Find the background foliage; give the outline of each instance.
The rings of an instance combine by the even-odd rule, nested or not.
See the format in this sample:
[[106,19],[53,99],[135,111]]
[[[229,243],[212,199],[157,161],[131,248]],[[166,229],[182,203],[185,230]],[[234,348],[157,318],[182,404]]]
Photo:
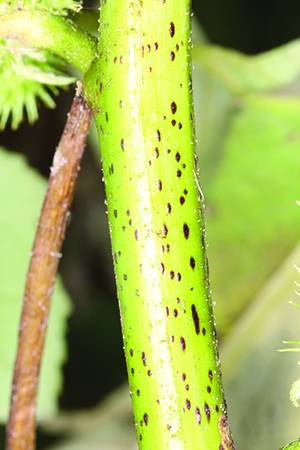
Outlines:
[[[273,2],[266,15],[256,2],[213,1],[209,2],[194,2],[194,9],[202,27],[195,25],[194,85],[199,164],[206,206],[205,212],[211,283],[221,349],[221,358],[230,419],[236,447],[251,450],[276,449],[299,436],[299,414],[290,401],[288,395],[291,383],[300,376],[296,355],[276,353],[283,340],[299,339],[299,311],[287,301],[297,301],[293,281],[300,281],[292,262],[300,263],[300,247],[299,238],[300,210],[294,201],[300,199],[299,171],[300,163],[300,41],[296,40],[283,47],[259,56],[251,56],[211,45],[208,41],[250,53],[266,51],[300,36],[294,18],[298,12],[287,3],[283,9]],[[47,340],[49,360],[45,355],[44,370],[53,381],[52,386],[42,375],[39,405],[41,423],[38,439],[38,449],[74,450],[84,448],[130,450],[136,448],[128,390],[125,384],[126,375],[112,265],[97,137],[92,128],[88,148],[83,160],[60,268],[65,290],[60,288],[53,303],[51,326]],[[9,396],[8,384],[11,376],[23,288],[35,226],[47,183],[16,153],[24,153],[29,164],[48,176],[54,150],[60,137],[73,94],[73,89],[59,97],[57,111],[40,110],[41,120],[31,129],[24,123],[14,134],[8,129],[0,134],[0,144],[8,149],[1,151],[0,214],[1,281],[0,300],[0,420],[5,421]],[[63,378],[57,369],[65,356],[64,335],[66,314],[71,312],[67,292],[72,299],[73,309],[68,321],[67,345],[69,355],[63,369]]]

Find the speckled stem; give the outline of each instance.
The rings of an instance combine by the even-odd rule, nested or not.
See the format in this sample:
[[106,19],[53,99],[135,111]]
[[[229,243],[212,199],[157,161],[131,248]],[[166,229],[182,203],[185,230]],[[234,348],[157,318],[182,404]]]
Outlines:
[[84,79],[84,91],[93,112],[99,132],[111,235],[126,359],[139,448],[143,449],[228,450],[233,448],[226,414],[209,285],[201,194],[196,178],[194,156],[195,146],[190,58],[191,49],[190,0],[101,0],[101,14],[99,56]]
[[97,44],[97,40],[88,33],[84,31],[70,20],[64,17],[54,15],[45,11],[37,10],[33,14],[28,10],[21,10],[12,13],[0,15],[0,38],[13,37],[29,47],[48,50],[60,56],[66,61],[70,63],[83,73],[87,71],[96,55]]

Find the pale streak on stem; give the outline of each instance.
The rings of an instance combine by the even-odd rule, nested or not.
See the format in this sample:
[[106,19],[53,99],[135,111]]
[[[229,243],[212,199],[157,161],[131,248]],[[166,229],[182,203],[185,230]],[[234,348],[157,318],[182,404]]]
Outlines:
[[35,412],[39,373],[51,302],[62,244],[65,234],[67,219],[72,201],[76,182],[91,120],[91,111],[84,99],[79,92],[75,98],[61,139],[55,154],[47,191],[41,213],[33,248],[26,282],[20,326],[17,356],[15,365],[11,399],[10,415],[7,427],[7,433],[6,450],[35,450],[36,423]]

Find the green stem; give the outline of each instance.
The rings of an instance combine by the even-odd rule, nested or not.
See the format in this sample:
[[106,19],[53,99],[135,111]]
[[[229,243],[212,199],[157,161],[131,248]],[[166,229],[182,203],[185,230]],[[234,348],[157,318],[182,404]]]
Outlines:
[[298,439],[294,441],[287,445],[283,448],[280,450],[296,450],[300,449],[300,438],[298,438]]
[[46,49],[58,55],[74,66],[83,73],[85,73],[96,56],[97,48],[97,40],[88,33],[73,23],[71,20],[61,16],[57,16],[44,11],[38,10],[32,14],[30,10],[22,10],[6,14],[0,15],[0,38],[15,38],[27,46],[38,49]]
[[125,350],[139,449],[228,450],[233,448],[231,440],[223,391],[210,293],[201,196],[195,173],[194,153],[195,143],[193,120],[193,105],[190,77],[190,0],[148,0],[141,2],[137,0],[101,0],[99,58],[84,77],[84,91],[94,115],[98,129],[102,154],[112,243]]

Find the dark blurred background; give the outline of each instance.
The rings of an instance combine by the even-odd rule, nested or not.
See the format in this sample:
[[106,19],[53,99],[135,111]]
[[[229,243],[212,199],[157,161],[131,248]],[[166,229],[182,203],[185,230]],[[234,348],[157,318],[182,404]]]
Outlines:
[[[100,166],[100,152],[96,153],[88,146],[84,155],[73,205],[71,219],[63,249],[63,257],[60,264],[60,271],[65,285],[74,303],[74,311],[69,320],[68,336],[69,358],[64,367],[64,388],[59,402],[62,409],[87,408],[97,404],[105,394],[126,379],[126,371],[124,362],[116,292],[111,258],[107,220]],[[210,42],[251,54],[256,54],[276,47],[300,36],[300,3],[289,0],[284,2],[277,0],[218,0],[200,1],[194,0],[193,10],[207,37]],[[33,128],[23,123],[15,133],[8,128],[0,134],[0,144],[11,151],[25,154],[30,165],[38,169],[43,176],[48,177],[54,151],[59,141],[74,94],[74,88],[63,91],[57,99],[57,107],[54,111],[40,107],[40,118]],[[84,6],[93,6],[92,2],[84,2]]]

